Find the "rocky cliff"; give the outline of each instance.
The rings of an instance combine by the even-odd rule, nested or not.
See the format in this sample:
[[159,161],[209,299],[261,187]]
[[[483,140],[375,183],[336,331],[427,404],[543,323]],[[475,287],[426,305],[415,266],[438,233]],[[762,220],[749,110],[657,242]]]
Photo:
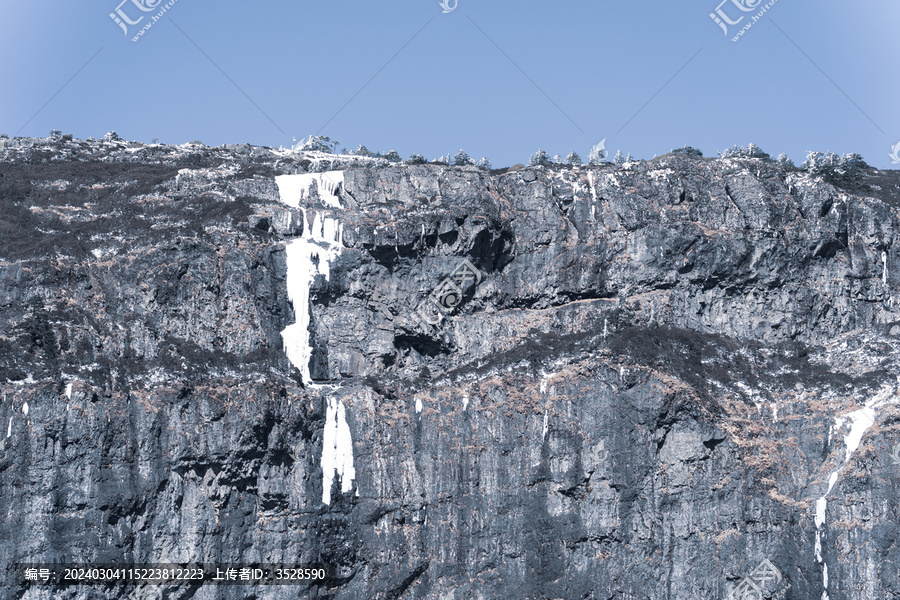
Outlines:
[[48,587],[20,581],[21,563],[308,563],[328,566],[328,580],[304,586],[160,586],[159,597],[174,599],[668,600],[750,598],[857,600],[900,596],[897,490],[900,474],[900,305],[900,176],[869,169],[851,190],[760,159],[705,159],[674,155],[620,165],[504,170],[403,164],[239,146],[216,148],[70,140],[0,139],[0,421],[8,426],[0,451],[0,561],[5,568],[2,598],[39,599],[135,598],[132,587]]

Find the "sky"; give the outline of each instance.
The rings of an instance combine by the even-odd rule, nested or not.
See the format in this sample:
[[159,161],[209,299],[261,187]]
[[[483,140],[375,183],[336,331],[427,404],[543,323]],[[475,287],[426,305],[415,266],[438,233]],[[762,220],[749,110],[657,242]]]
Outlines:
[[46,137],[53,128],[82,139],[115,130],[123,139],[178,144],[197,139],[212,146],[233,142],[284,148],[312,134],[326,135],[350,150],[361,144],[374,151],[397,150],[404,159],[414,152],[432,159],[464,149],[474,158],[488,157],[496,168],[526,161],[537,149],[564,156],[573,149],[585,159],[591,147],[603,140],[607,149],[646,159],[688,144],[711,156],[730,146],[754,143],[773,156],[784,152],[799,165],[810,150],[860,153],[870,165],[898,169],[889,155],[900,139],[897,26],[900,22],[900,3],[893,0],[795,2],[784,0],[695,0],[676,2],[630,0],[477,2],[473,0],[445,0],[447,13],[438,0],[379,2],[252,2],[180,0],[96,0],[27,2],[0,0],[0,86],[0,135]]

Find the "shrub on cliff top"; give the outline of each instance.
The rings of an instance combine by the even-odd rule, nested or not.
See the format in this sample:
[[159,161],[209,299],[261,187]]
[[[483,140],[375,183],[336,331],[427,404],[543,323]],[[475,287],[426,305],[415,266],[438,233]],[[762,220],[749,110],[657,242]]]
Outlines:
[[375,153],[372,152],[367,148],[363,145],[359,145],[357,148],[349,153],[351,155],[369,157],[375,157]]
[[721,158],[758,158],[771,160],[771,156],[762,150],[756,145],[751,143],[748,147],[738,146],[736,145],[733,147],[720,152],[719,154]]
[[839,155],[830,151],[825,153],[810,151],[800,167],[813,176],[819,176],[829,183],[846,187],[858,184],[865,169],[869,166],[858,153]]
[[684,146],[679,148],[671,150],[671,154],[682,154],[687,156],[696,157],[703,157],[703,152],[691,146]]

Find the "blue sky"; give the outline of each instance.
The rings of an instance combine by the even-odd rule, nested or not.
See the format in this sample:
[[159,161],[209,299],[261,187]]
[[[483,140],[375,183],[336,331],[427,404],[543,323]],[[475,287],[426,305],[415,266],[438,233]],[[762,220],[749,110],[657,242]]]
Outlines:
[[[0,49],[4,58],[0,66],[0,134],[45,137],[52,128],[84,138],[114,130],[127,140],[179,143],[198,139],[209,145],[244,142],[277,147],[314,133],[326,134],[351,150],[362,143],[372,150],[396,150],[405,158],[415,151],[430,159],[465,148],[472,157],[488,156],[496,167],[525,161],[538,148],[563,155],[573,148],[585,158],[590,147],[605,137],[607,146],[646,159],[687,143],[712,156],[730,145],[754,143],[773,155],[785,152],[799,164],[808,150],[858,152],[874,167],[896,168],[887,154],[900,139],[900,79],[897,75],[897,26],[900,22],[900,4],[895,0],[795,2],[779,0],[735,43],[730,38],[767,3],[763,0],[690,0],[682,3],[629,0],[482,2],[459,0],[454,11],[444,14],[437,0],[382,2],[251,2],[179,0],[135,43],[130,39],[169,0],[96,0],[28,2],[1,0]],[[709,15],[719,7],[730,20],[745,17],[725,35]],[[131,20],[144,19],[125,34],[109,15],[118,8]]]

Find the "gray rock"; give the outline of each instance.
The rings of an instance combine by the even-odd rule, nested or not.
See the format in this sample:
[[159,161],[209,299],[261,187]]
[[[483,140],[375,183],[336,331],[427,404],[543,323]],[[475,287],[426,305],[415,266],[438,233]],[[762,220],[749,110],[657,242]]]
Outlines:
[[[273,176],[305,167],[268,149],[234,146],[198,149],[157,145],[128,152],[124,143],[75,141],[53,148],[39,140],[15,139],[0,147],[0,190],[8,217],[0,254],[0,422],[9,426],[0,454],[0,564],[6,565],[3,598],[125,598],[129,590],[84,586],[53,589],[16,581],[15,564],[30,562],[321,563],[331,579],[314,586],[217,586],[165,588],[169,598],[527,599],[724,598],[767,558],[781,573],[766,589],[770,597],[820,598],[826,564],[830,600],[860,600],[898,594],[895,490],[900,344],[897,291],[898,179],[896,172],[868,172],[870,191],[841,189],[759,159],[699,159],[670,155],[646,162],[561,169],[523,168],[505,172],[431,165],[348,167],[341,192],[342,210],[316,201],[302,211],[280,204]],[[311,385],[284,354],[281,332],[297,318],[287,291],[285,247],[325,215],[342,223],[344,248],[330,266],[330,277],[315,277],[309,293]],[[464,259],[472,261],[484,278],[467,286],[457,308],[431,329],[416,322],[411,313]],[[326,488],[322,461],[341,405],[350,436],[355,476]],[[817,527],[817,500],[828,502]]]

